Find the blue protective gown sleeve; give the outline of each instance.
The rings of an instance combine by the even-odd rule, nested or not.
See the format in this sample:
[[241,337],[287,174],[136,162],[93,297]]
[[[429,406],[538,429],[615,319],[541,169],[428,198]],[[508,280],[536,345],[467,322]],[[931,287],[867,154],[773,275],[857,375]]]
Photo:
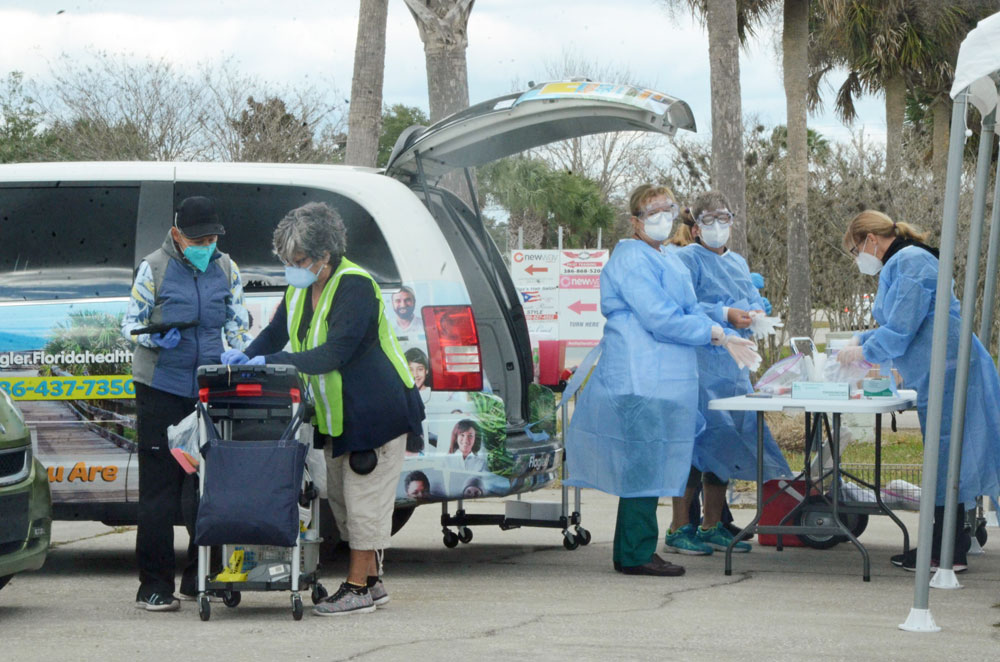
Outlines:
[[712,320],[702,314],[688,314],[670,298],[664,295],[664,289],[637,251],[628,251],[624,256],[622,273],[627,275],[628,281],[619,283],[620,296],[631,310],[643,328],[653,336],[657,341],[696,346],[710,344]]
[[863,357],[872,363],[884,363],[901,356],[906,352],[929,312],[933,295],[918,282],[900,273],[885,294],[886,320],[879,327],[861,334]]

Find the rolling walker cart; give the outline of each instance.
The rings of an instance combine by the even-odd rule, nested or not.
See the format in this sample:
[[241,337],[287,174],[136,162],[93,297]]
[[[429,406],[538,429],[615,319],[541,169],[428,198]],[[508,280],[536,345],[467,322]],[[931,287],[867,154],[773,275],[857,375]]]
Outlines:
[[[505,511],[503,515],[466,513],[462,499],[457,500],[458,509],[453,516],[449,513],[447,501],[443,502],[441,520],[444,545],[449,548],[455,548],[459,542],[466,544],[472,541],[474,532],[468,527],[476,525],[497,525],[503,531],[524,527],[558,528],[562,530],[563,546],[568,550],[575,550],[580,546],[590,544],[592,534],[582,526],[580,487],[574,487],[573,511],[569,512],[569,488],[566,484],[565,451],[563,446],[563,458],[560,471],[561,483],[561,502],[534,502],[522,501],[519,494],[516,501],[505,501]],[[561,420],[564,440],[569,418],[567,402],[562,405]],[[452,526],[457,527],[457,531],[450,530]]]
[[[328,594],[317,578],[319,535],[318,492],[305,474],[305,456],[309,445],[299,440],[299,430],[305,414],[297,371],[288,365],[238,366],[202,366],[198,371],[199,395],[199,440],[203,458],[199,468],[200,497],[195,539],[198,549],[198,604],[201,621],[210,619],[210,592],[221,597],[226,607],[237,607],[243,591],[289,591],[294,620],[301,620],[304,605],[298,591],[312,589],[311,598],[315,605]],[[229,559],[229,568],[213,578],[209,574],[210,546],[222,545],[222,559]]]

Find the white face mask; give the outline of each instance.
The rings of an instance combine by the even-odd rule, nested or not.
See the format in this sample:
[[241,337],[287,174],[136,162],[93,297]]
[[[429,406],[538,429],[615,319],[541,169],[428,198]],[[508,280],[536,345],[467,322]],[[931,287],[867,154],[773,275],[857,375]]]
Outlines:
[[708,226],[699,225],[701,241],[707,246],[713,248],[720,248],[725,246],[730,236],[730,225],[725,225],[718,223],[714,223]]
[[867,246],[868,241],[866,237],[865,244],[855,259],[856,264],[860,272],[865,275],[873,276],[879,273],[883,266],[883,262],[873,254],[866,253],[864,250]]
[[667,239],[670,235],[674,216],[666,212],[659,212],[645,219],[643,232],[653,240],[661,242]]

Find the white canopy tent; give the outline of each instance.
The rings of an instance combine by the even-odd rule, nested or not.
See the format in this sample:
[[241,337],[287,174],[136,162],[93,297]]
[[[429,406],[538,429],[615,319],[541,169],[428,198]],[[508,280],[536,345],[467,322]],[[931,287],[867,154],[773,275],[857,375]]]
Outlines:
[[[929,588],[961,588],[954,575],[953,564],[959,471],[962,452],[963,430],[978,282],[989,174],[992,157],[1000,75],[1000,16],[999,12],[981,21],[962,42],[951,92],[953,103],[936,298],[937,302],[948,301],[951,296],[964,145],[971,132],[966,127],[968,105],[973,104],[983,117],[974,187],[961,323],[955,382],[940,564],[934,579],[930,580],[931,535],[937,480],[941,419],[943,414],[949,316],[948,305],[936,305],[933,323],[933,339],[924,445],[924,455],[914,598],[908,618],[899,628],[920,633],[940,631],[929,610]],[[995,187],[993,201],[980,340],[988,347],[992,330],[1000,248],[1000,188]],[[1000,181],[999,167],[995,181]]]

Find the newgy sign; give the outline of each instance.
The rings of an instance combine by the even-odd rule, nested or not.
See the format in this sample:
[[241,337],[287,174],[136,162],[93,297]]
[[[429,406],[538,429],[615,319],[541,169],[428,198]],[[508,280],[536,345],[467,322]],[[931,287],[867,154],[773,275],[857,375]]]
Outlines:
[[511,252],[511,269],[513,280],[520,293],[533,345],[540,340],[564,340],[570,348],[595,346],[602,336],[604,319],[600,311],[600,274],[610,254],[607,250],[516,250]]

